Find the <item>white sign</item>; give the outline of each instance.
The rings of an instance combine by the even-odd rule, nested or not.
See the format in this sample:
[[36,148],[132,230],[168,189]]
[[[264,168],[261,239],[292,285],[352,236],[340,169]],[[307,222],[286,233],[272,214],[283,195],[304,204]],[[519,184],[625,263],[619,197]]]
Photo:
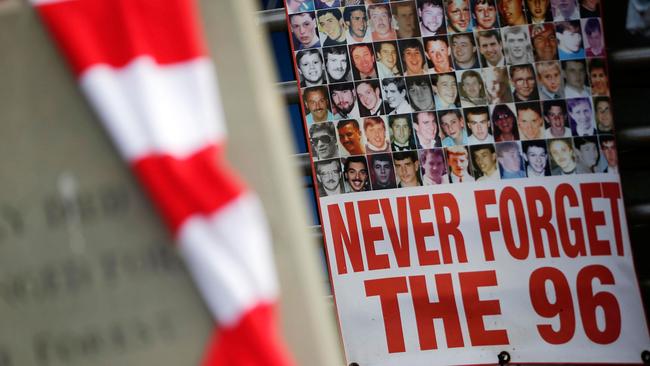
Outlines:
[[442,365],[495,364],[499,353],[507,351],[514,362],[641,363],[641,352],[650,346],[643,308],[633,265],[618,177],[605,174],[590,174],[504,182],[432,186],[324,197],[320,201],[332,279],[347,360],[362,365]]

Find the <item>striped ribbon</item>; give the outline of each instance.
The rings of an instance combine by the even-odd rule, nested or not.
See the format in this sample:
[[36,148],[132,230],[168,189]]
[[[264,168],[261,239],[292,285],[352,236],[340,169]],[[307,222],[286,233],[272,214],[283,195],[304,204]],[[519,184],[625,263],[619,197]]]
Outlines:
[[258,199],[232,171],[224,160],[225,129],[218,91],[215,86],[216,77],[199,25],[196,6],[192,0],[32,0],[43,21],[69,63],[84,93],[96,111],[119,151],[150,196],[176,240],[178,248],[215,320],[215,332],[207,347],[203,365],[293,365],[279,333],[275,317],[278,289],[272,258],[270,238]]

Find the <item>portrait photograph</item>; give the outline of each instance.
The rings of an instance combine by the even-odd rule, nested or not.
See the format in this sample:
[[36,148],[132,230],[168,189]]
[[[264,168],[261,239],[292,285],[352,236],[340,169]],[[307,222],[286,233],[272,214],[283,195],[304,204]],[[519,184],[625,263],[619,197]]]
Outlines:
[[370,172],[372,190],[379,190],[396,188],[397,187],[394,167],[392,155],[391,153],[381,153],[379,154],[373,154],[367,156]]
[[496,143],[496,153],[501,179],[512,179],[527,178],[526,174],[524,160],[521,148],[521,145],[519,141],[508,141],[504,142]]
[[571,138],[559,138],[557,139],[551,139],[547,140],[547,143],[550,160],[551,174],[554,176],[576,174],[576,157],[574,152],[573,139]]
[[523,156],[526,168],[526,173],[529,178],[549,176],[551,175],[548,150],[546,140],[532,140],[528,141],[522,141],[521,145],[522,145]]
[[345,46],[336,46],[332,47],[327,47],[323,48],[323,56],[327,78],[329,83],[335,83],[351,81],[352,79],[352,75],[350,65],[350,59],[347,47]]
[[474,173],[474,177],[477,182],[484,181],[489,181],[500,180],[500,174],[495,146],[494,144],[490,143],[488,144],[482,144],[470,146],[470,152]]
[[320,160],[332,159],[339,156],[336,129],[333,122],[325,122],[323,123],[316,123],[311,125],[309,129],[309,138],[312,150],[312,154],[315,161]]
[[299,79],[301,88],[320,85],[328,82],[325,75],[325,66],[321,50],[317,48],[313,48],[295,52],[295,56]]
[[507,104],[501,104],[490,106],[490,113],[494,134],[494,138],[496,142],[511,141],[515,141],[519,140],[519,132],[517,126],[517,120],[515,112],[515,106],[512,102]]
[[476,178],[474,176],[473,167],[471,163],[468,146],[456,146],[445,147],[446,159],[448,164],[449,174],[449,179],[450,183],[455,184],[460,183],[475,182]]

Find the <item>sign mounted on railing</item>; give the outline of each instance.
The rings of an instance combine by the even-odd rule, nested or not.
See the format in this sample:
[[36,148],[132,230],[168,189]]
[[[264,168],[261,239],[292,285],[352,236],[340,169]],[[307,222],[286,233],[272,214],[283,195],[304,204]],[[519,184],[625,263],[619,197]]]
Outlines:
[[287,1],[288,18],[313,162],[329,266],[347,361],[361,365],[400,365],[495,364],[500,354],[518,363],[641,363],[641,352],[650,348],[649,336],[633,264],[621,192],[599,1],[449,0],[383,1]]

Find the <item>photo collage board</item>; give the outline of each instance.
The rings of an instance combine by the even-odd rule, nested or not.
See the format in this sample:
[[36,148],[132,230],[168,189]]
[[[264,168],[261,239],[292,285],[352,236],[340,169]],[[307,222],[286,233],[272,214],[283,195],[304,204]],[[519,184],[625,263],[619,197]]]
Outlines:
[[305,119],[320,197],[366,191],[416,186],[574,174],[619,173],[599,0],[455,0],[357,1],[285,0]]

